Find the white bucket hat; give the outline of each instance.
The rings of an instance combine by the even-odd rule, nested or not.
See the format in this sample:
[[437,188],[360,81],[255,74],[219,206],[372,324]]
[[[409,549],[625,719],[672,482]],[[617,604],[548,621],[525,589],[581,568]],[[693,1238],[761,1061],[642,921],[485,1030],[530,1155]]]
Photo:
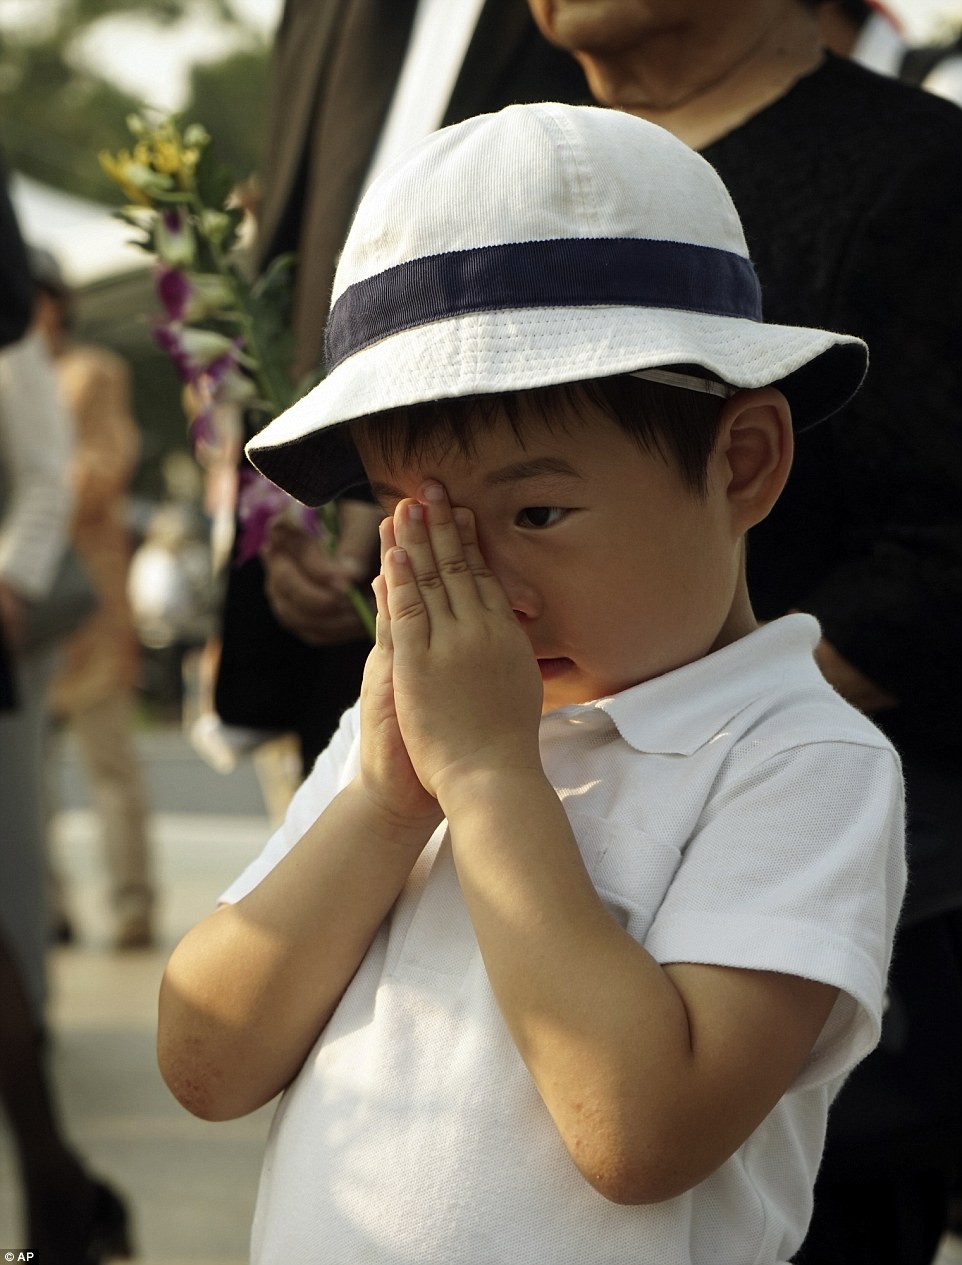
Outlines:
[[344,422],[427,400],[502,393],[672,366],[741,388],[775,385],[786,394],[799,430],[837,411],[856,392],[865,372],[868,350],[858,338],[812,329],[763,323],[759,287],[733,203],[719,176],[704,159],[661,128],[614,110],[549,103],[515,106],[438,131],[407,151],[373,183],[358,207],[336,274],[327,331],[327,377],[250,441],[246,452],[258,470],[305,504],[320,504],[365,479]]

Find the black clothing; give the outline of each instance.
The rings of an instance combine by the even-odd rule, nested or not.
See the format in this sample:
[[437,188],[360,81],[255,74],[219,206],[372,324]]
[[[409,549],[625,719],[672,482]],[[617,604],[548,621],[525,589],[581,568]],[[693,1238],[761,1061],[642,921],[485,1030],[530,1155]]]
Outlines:
[[[908,800],[909,888],[893,963],[881,1044],[849,1077],[830,1113],[826,1150],[815,1193],[815,1212],[799,1265],[928,1265],[942,1229],[962,1117],[962,992],[958,932],[962,892],[962,817],[955,704],[962,690],[959,668],[962,637],[962,213],[962,112],[949,103],[830,56],[822,66],[741,127],[703,151],[732,192],[760,278],[766,320],[860,334],[870,345],[870,367],[864,388],[839,415],[797,438],[794,470],[773,513],[748,536],[748,582],[756,613],[767,620],[795,607],[816,614],[827,639],[846,659],[899,700],[896,709],[873,716],[903,755]],[[885,1250],[857,1222],[867,1207]]]
[[831,56],[822,67],[733,133],[702,151],[727,184],[743,222],[749,249],[761,278],[765,320],[818,326],[863,336],[870,346],[870,366],[865,386],[838,417],[800,437],[787,491],[769,519],[751,532],[748,582],[759,617],[770,618],[796,606],[818,616],[827,640],[861,671],[900,700],[897,712],[877,718],[899,747],[930,750],[959,743],[955,716],[946,699],[959,697],[962,627],[962,234],[962,112],[951,104]]
[[[766,620],[795,607],[817,615],[827,639],[848,661],[900,700],[897,708],[873,717],[901,751],[909,777],[909,809],[925,817],[926,856],[916,853],[903,921],[962,904],[962,849],[959,845],[959,737],[954,703],[962,693],[962,249],[962,112],[952,104],[829,55],[824,65],[740,128],[704,151],[732,192],[760,278],[766,320],[826,327],[863,336],[870,346],[870,367],[864,388],[838,416],[798,437],[794,466],[785,492],[769,518],[751,531],[748,547],[748,582],[756,613]],[[929,813],[930,785],[938,806]]]
[[0,156],[0,348],[16,342],[25,334],[31,321],[34,287],[24,244],[8,191],[7,168]]

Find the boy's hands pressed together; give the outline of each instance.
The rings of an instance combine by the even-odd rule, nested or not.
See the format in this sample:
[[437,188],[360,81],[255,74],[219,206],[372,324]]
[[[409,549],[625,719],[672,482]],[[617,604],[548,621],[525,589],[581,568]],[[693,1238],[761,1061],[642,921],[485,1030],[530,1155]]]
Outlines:
[[538,737],[543,691],[537,662],[529,641],[501,585],[484,560],[477,539],[473,514],[465,508],[452,509],[441,483],[425,483],[419,500],[402,500],[382,528],[383,568],[379,585],[379,613],[386,602],[393,652],[393,688],[399,727],[408,754],[422,786],[443,804],[453,785],[475,776],[528,770],[541,773]]
[[388,818],[401,824],[423,822],[431,833],[441,820],[443,815],[436,799],[421,783],[411,761],[400,730],[394,690],[394,646],[384,570],[385,553],[392,547],[394,538],[389,519],[384,519],[380,527],[382,570],[372,584],[377,605],[376,642],[366,662],[361,691],[361,780],[368,799]]

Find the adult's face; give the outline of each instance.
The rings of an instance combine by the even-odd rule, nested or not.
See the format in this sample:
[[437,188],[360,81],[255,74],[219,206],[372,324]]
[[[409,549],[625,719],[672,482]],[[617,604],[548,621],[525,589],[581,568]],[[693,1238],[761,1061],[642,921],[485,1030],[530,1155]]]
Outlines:
[[[546,38],[576,56],[598,103],[638,113],[668,127],[664,113],[720,84],[749,62],[757,82],[736,82],[736,87],[756,104],[765,100],[764,88],[785,73],[785,81],[817,61],[814,20],[803,0],[528,0],[533,17]],[[705,143],[706,135],[679,130],[675,132],[690,144]],[[718,93],[710,99],[712,116],[720,120]]]
[[530,9],[538,26],[549,40],[569,50],[601,51],[623,51],[627,45],[683,25],[705,7],[704,0],[529,0]]

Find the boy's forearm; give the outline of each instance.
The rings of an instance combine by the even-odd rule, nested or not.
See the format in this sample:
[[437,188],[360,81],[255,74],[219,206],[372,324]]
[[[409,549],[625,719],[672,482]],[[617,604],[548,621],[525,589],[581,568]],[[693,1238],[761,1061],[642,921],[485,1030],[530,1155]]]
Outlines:
[[381,923],[393,905],[428,837],[425,828],[410,830],[373,810],[356,782],[341,792],[294,848],[252,892],[235,905],[223,907],[189,932],[170,958],[161,989],[158,1051],[161,1069],[172,1092],[188,1110],[207,1119],[228,1119],[253,1111],[279,1093],[296,1074],[354,974]]
[[[799,1068],[790,1062],[809,1039],[808,1029],[791,1034],[790,1053],[773,1055],[768,1065],[749,1072],[750,1092],[740,1095],[747,1069],[728,1053],[733,1043],[726,1025],[708,1017],[713,1005],[745,1006],[736,1022],[743,1027],[755,1023],[755,993],[746,1001],[741,988],[768,988],[772,977],[751,979],[752,972],[721,971],[706,978],[712,968],[663,967],[620,927],[603,906],[584,867],[562,805],[547,780],[527,773],[501,775],[470,781],[447,807],[455,863],[492,985],[505,1020],[572,1159],[590,1183],[615,1202],[644,1203],[672,1197],[702,1180],[731,1154],[770,1109]],[[789,990],[810,985],[784,976],[772,986]],[[813,1042],[822,1019],[814,1020],[810,1038]]]
[[626,1104],[631,1104],[631,1127],[650,1137],[654,1123],[642,1121],[643,1083],[657,1092],[654,1081],[676,1077],[691,1054],[685,1008],[661,967],[615,923],[600,901],[582,861],[561,801],[545,778],[525,773],[466,784],[455,802],[446,805],[456,866],[491,982],[507,1024],[568,1149],[584,1175],[606,1193],[619,1181],[613,1163],[625,1144],[619,1133],[627,1130]]

